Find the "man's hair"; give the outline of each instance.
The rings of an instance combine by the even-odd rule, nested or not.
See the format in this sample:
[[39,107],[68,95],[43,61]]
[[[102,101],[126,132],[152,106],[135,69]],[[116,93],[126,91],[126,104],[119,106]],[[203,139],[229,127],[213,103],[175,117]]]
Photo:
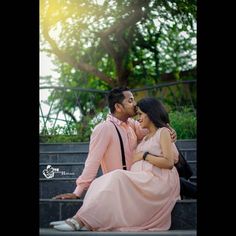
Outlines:
[[139,107],[141,111],[147,114],[149,118],[154,124],[157,128],[166,127],[167,127],[167,123],[170,123],[169,116],[163,105],[160,101],[155,98],[149,97],[146,98],[144,98],[137,102],[137,106]]
[[110,91],[108,95],[108,105],[111,112],[112,113],[116,112],[115,111],[115,105],[116,103],[120,103],[121,104],[125,98],[124,94],[122,93],[125,91],[130,91],[130,89],[126,87],[117,87],[119,88],[115,88]]

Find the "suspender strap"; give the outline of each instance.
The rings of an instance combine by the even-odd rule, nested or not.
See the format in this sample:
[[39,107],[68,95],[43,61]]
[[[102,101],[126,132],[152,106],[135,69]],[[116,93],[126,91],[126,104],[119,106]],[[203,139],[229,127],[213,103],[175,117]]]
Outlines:
[[122,161],[123,169],[126,170],[126,165],[125,156],[123,143],[120,133],[118,129],[113,121],[111,121],[114,125],[118,134],[120,142],[121,151],[122,157]]

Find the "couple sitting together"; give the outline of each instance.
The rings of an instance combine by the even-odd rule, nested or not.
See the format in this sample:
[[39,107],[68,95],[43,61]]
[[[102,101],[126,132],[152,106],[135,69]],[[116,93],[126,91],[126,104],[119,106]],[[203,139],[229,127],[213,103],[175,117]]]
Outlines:
[[[91,136],[89,151],[83,172],[76,182],[77,186],[73,193],[68,193],[57,195],[54,199],[71,199],[80,198],[85,189],[87,191],[82,206],[73,217],[62,221],[57,221],[49,223],[56,229],[63,231],[91,230],[92,231],[142,231],[146,230],[153,231],[168,230],[171,225],[171,213],[175,205],[177,200],[180,200],[180,182],[178,173],[174,165],[178,160],[178,151],[175,145],[176,135],[175,131],[168,125],[170,122],[168,114],[160,101],[154,98],[146,98],[142,99],[136,103],[130,90],[126,88],[115,88],[109,93],[108,100],[110,112],[106,120],[96,126]],[[120,133],[124,148],[126,170],[123,168],[120,142],[116,127]],[[100,165],[104,174],[96,179],[96,175]],[[138,116],[138,121],[131,118],[136,115]]]

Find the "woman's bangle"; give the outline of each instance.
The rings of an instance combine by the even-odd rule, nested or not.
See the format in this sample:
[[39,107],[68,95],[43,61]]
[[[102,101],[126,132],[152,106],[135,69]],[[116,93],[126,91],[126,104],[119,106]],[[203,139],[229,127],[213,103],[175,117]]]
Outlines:
[[146,160],[146,158],[149,153],[150,152],[144,152],[143,156],[143,160]]

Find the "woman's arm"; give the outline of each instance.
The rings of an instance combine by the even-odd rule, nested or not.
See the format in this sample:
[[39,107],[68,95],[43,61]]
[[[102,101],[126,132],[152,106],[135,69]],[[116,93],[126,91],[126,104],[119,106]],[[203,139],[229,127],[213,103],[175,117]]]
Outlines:
[[150,162],[152,164],[160,168],[168,169],[172,169],[174,165],[174,153],[172,147],[172,143],[169,131],[168,130],[164,128],[161,133],[160,136],[160,144],[162,151],[163,155],[164,156],[160,157],[150,154],[147,155],[145,160]]

